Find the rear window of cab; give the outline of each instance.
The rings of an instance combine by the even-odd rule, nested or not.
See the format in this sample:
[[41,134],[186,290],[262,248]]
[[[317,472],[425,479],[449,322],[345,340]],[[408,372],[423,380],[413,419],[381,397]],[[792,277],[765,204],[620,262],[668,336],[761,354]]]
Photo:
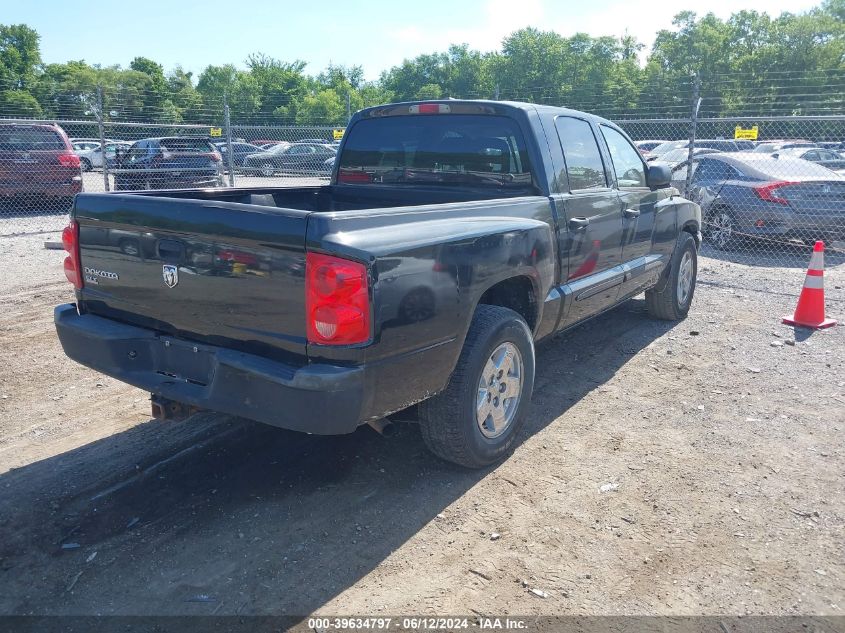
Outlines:
[[505,116],[454,114],[428,116],[395,116],[359,120],[348,132],[340,158],[338,182],[359,184],[378,183],[425,185],[464,185],[505,188],[532,185],[528,153],[523,135],[516,121]]

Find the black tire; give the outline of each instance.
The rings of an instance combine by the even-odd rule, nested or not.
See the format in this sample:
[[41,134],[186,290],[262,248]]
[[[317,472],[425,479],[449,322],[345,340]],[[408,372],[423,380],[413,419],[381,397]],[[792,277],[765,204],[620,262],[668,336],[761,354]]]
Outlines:
[[[697,253],[696,242],[692,235],[684,231],[679,237],[672,258],[668,277],[661,280],[655,288],[645,292],[647,311],[654,317],[665,320],[680,320],[686,317],[693,299],[697,276]],[[685,271],[688,263],[691,267],[688,288],[686,294],[682,290],[687,284],[678,284],[682,274],[682,267]]]
[[267,162],[269,163],[264,163],[259,167],[258,171],[261,176],[266,177],[272,177],[277,174],[275,168],[271,163]]
[[[479,305],[474,315],[459,359],[445,390],[419,405],[420,426],[423,439],[429,449],[443,459],[468,468],[480,468],[500,460],[508,454],[526,417],[533,391],[535,360],[532,334],[524,319],[514,311],[499,306]],[[477,419],[478,415],[479,382],[491,355],[506,344],[514,347],[519,351],[521,384],[518,400],[512,404],[514,412],[500,434],[494,437],[485,436]],[[507,398],[502,398],[502,406],[506,407]]]
[[83,158],[80,159],[81,169],[84,172],[88,172],[92,170],[92,165],[89,159],[83,157]]

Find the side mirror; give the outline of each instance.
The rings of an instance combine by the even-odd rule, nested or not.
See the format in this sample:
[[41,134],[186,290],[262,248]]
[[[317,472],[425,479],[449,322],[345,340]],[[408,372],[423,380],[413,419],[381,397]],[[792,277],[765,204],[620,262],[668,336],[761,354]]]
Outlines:
[[654,191],[655,190],[668,187],[671,182],[672,173],[668,165],[658,164],[652,164],[648,166],[647,183],[650,189]]

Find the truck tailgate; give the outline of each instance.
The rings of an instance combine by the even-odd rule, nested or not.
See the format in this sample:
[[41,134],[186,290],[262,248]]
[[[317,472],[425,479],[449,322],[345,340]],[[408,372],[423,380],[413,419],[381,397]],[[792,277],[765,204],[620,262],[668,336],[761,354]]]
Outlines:
[[305,308],[304,301],[305,236],[308,211],[232,203],[162,197],[104,194],[82,194],[77,197],[72,217],[79,223],[84,286],[80,294],[80,310],[187,339],[214,345],[233,346],[243,351],[283,361],[305,356]]

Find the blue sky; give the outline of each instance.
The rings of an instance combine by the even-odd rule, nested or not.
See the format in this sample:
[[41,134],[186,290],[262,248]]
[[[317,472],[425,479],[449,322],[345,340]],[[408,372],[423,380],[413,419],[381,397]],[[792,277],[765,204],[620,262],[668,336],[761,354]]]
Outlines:
[[753,9],[776,14],[786,10],[798,13],[818,4],[821,0],[675,0],[667,3],[653,0],[594,0],[574,3],[549,0],[427,0],[419,2],[305,1],[288,2],[216,0],[147,0],[123,2],[76,0],[0,0],[0,21],[5,24],[26,23],[40,32],[43,59],[48,63],[82,59],[93,64],[126,66],[134,56],[147,56],[163,64],[167,71],[178,64],[197,75],[208,64],[234,63],[241,66],[249,53],[260,52],[288,61],[300,59],[309,63],[305,71],[314,75],[331,63],[363,65],[367,79],[376,79],[382,70],[421,53],[443,50],[451,43],[466,43],[483,51],[497,50],[504,35],[528,25],[569,35],[582,30],[593,35],[620,35],[627,31],[650,46],[657,29],[670,27],[673,14],[686,8],[703,13],[702,6],[723,18],[740,9]]

